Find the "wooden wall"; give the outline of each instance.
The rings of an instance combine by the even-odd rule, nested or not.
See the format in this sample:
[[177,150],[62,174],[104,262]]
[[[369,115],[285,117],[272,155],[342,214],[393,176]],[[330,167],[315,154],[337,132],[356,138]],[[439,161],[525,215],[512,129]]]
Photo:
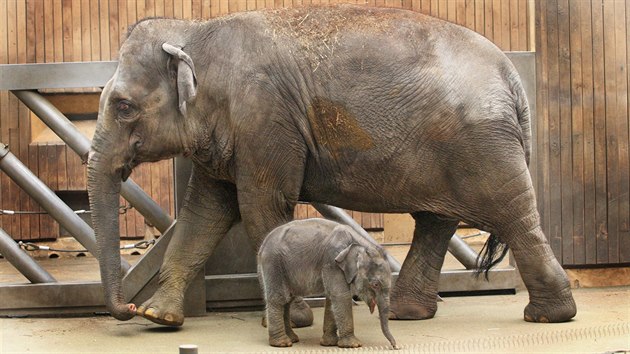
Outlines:
[[538,123],[535,129],[538,139],[538,171],[537,176],[539,208],[543,219],[543,226],[556,255],[564,265],[584,265],[630,263],[630,204],[629,129],[629,101],[628,86],[630,82],[628,67],[630,63],[630,0],[551,0],[536,2],[536,43],[537,59]]
[[[214,17],[232,12],[266,8],[289,7],[294,5],[329,3],[329,1],[271,0],[0,0],[0,64],[116,60],[119,47],[129,25],[144,17],[158,16],[193,19]],[[406,8],[432,15],[466,26],[484,35],[505,51],[520,51],[533,49],[532,0],[370,0],[366,1],[345,1],[372,5]],[[80,191],[85,189],[85,168],[71,150],[60,144],[36,144],[32,142],[31,113],[8,92],[0,92],[0,141],[10,145],[12,151],[55,191]],[[161,163],[141,166],[131,177],[166,209],[173,214],[172,187],[172,163],[167,161]],[[56,238],[59,232],[55,222],[47,216],[0,216],[1,226],[16,239]],[[12,210],[39,210],[36,204],[3,174],[0,178],[0,208]],[[132,210],[128,215],[121,216],[121,235],[142,236],[144,232],[143,218]],[[383,228],[382,214],[353,213],[353,217],[369,230]],[[304,205],[295,210],[298,217],[309,217],[317,215],[313,209]]]

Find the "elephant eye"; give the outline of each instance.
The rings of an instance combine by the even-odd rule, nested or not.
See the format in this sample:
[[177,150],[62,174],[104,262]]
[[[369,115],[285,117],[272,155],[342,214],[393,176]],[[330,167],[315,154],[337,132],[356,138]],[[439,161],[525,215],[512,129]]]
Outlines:
[[131,102],[130,102],[126,100],[121,100],[117,102],[116,108],[117,112],[120,119],[130,119],[134,117],[135,115],[135,110]]
[[381,285],[380,282],[376,281],[374,281],[370,283],[370,287],[375,290],[376,290],[380,289]]

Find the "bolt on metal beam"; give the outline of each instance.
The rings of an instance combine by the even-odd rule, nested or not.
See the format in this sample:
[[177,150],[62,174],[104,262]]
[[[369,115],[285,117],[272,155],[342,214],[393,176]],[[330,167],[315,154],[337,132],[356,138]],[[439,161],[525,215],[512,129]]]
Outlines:
[[4,229],[0,228],[0,253],[23,275],[32,283],[52,283],[57,282],[56,279],[45,270],[34,260],[18,246],[11,236],[6,233]]
[[[86,162],[91,144],[90,140],[81,133],[68,118],[47,100],[35,91],[17,90],[11,92],[19,99],[68,145],[75,152]],[[170,216],[162,210],[162,208],[137,185],[130,179],[121,184],[121,195],[153,225],[163,234],[173,222]]]
[[[0,142],[0,169],[4,172],[30,196],[89,251],[97,256],[98,253],[94,233],[91,227],[59,198],[53,191],[40,180],[13,154],[9,151],[8,147]],[[122,269],[126,272],[130,267],[128,262],[121,260]]]

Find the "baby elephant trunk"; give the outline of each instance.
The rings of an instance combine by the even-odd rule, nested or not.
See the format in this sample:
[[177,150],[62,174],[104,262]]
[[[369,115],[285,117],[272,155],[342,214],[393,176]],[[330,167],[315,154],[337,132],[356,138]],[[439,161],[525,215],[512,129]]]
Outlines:
[[387,297],[383,298],[384,297],[379,297],[378,302],[378,306],[380,323],[381,329],[384,335],[392,345],[393,349],[399,349],[394,338],[393,337],[389,329],[388,323],[389,311],[389,300]]

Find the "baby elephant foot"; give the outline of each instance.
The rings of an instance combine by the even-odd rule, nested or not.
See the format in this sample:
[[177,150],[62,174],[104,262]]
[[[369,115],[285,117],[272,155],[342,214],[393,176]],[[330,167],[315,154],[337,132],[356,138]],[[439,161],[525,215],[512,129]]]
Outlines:
[[183,308],[183,304],[179,301],[171,299],[162,298],[156,293],[153,297],[141,305],[137,310],[137,314],[155,323],[168,326],[179,326],[183,325],[184,319]]
[[[271,346],[278,347],[291,347],[293,343],[293,340],[286,335],[282,335],[282,336],[272,338],[271,336],[269,339],[269,343]],[[294,341],[297,342],[297,341],[298,340]]]
[[321,339],[320,341],[320,345],[325,346],[336,346],[338,345],[338,341],[339,339],[337,335],[324,334]]
[[289,331],[287,331],[287,335],[293,343],[295,343],[299,342],[299,338],[296,333],[291,330]]
[[361,342],[353,335],[345,337],[339,338],[337,345],[338,347],[343,348],[357,348],[362,346]]

